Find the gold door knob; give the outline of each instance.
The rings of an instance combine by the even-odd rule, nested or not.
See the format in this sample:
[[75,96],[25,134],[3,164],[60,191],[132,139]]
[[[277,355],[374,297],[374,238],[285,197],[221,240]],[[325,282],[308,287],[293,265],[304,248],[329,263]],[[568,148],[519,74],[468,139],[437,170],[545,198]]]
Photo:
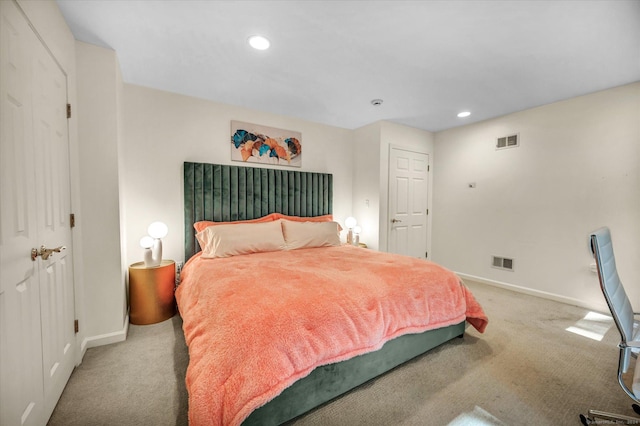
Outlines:
[[34,262],[39,255],[43,260],[47,260],[54,252],[60,253],[59,252],[66,249],[66,247],[64,246],[60,246],[56,248],[50,249],[46,248],[43,244],[39,249],[33,248],[31,251],[31,260]]

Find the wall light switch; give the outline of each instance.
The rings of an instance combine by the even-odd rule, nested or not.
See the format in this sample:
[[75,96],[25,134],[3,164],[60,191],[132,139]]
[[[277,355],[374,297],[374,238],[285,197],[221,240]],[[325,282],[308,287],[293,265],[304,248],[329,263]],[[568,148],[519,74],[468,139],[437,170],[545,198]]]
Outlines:
[[365,202],[365,206],[368,207],[369,207],[370,203],[369,199],[366,199]]

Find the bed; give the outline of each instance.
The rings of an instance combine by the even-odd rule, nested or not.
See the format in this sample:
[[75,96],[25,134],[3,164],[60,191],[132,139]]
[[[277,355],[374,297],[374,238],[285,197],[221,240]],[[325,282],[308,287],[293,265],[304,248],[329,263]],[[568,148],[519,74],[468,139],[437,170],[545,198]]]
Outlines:
[[332,221],[332,178],[331,174],[197,163],[184,163],[185,236],[185,265],[176,295],[190,356],[186,380],[189,397],[189,424],[230,424],[263,425],[284,423],[453,338],[462,337],[467,322],[482,332],[488,321],[482,309],[455,274],[432,262],[339,244],[339,224]]

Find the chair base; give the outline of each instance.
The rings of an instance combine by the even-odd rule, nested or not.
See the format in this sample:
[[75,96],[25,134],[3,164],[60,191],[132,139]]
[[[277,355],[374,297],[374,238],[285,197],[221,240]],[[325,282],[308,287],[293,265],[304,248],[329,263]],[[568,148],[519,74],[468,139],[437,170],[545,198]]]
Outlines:
[[[628,425],[640,425],[640,418],[633,417],[611,413],[606,412],[597,410],[589,410],[588,417],[583,416],[585,415],[580,414],[580,419],[582,424],[586,426],[592,424],[596,424],[603,423],[598,421],[595,419],[606,420],[607,423]],[[633,404],[632,406],[635,412],[640,415],[640,408],[637,404]]]

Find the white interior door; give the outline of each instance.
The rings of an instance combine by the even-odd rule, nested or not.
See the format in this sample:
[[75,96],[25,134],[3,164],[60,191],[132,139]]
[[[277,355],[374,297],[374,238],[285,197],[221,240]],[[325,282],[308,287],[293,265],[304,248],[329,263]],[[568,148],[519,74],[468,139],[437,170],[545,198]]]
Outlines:
[[32,116],[32,89],[30,85],[31,61],[30,53],[33,43],[33,33],[12,3],[1,1],[0,6],[0,94],[1,98],[0,149],[1,172],[0,179],[0,344],[0,424],[5,425],[42,425],[44,420],[44,410],[40,310],[40,293],[37,266],[28,255],[37,237],[35,178],[34,151]]
[[[71,232],[69,225],[70,196],[67,121],[66,116],[66,78],[13,1],[0,1],[0,167],[0,425],[45,424],[54,408],[74,365],[74,320]],[[40,257],[31,260],[31,249],[43,245],[50,248],[64,245],[67,249],[44,260]]]
[[72,247],[70,221],[70,196],[68,132],[66,111],[67,99],[66,77],[45,48],[39,42],[34,61],[34,89],[33,98],[34,136],[35,148],[34,152],[36,184],[36,211],[38,246],[61,249],[46,259],[38,258],[40,291],[45,408],[47,417],[52,413],[74,367],[74,312],[74,301]]
[[428,154],[420,153],[392,147],[390,152],[389,169],[389,221],[388,227],[389,233],[389,252],[421,258],[427,258],[427,214],[429,159]]

